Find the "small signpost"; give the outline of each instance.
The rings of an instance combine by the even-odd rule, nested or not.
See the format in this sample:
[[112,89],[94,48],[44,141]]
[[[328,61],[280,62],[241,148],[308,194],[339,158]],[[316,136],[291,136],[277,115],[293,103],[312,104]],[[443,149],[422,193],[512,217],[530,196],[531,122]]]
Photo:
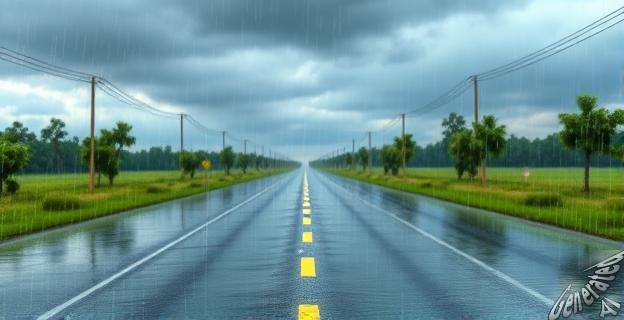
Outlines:
[[201,163],[203,170],[204,168],[204,173],[206,185],[206,188],[208,185],[208,173],[211,168],[212,164],[210,160],[206,159],[201,162]]

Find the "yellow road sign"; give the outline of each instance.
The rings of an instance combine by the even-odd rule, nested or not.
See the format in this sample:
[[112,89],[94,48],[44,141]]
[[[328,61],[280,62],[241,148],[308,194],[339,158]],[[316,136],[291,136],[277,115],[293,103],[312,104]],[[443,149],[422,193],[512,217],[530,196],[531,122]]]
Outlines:
[[201,164],[204,169],[205,170],[209,170],[211,167],[211,161],[207,159],[205,160],[203,160]]

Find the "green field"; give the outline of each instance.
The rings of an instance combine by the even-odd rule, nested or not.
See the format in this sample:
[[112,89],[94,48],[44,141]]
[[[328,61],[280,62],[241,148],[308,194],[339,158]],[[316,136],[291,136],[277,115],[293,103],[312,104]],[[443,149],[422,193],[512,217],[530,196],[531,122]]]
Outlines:
[[3,194],[0,198],[0,240],[94,218],[191,195],[285,172],[287,169],[275,170],[250,170],[245,174],[234,172],[229,176],[219,171],[211,173],[206,180],[201,174],[192,179],[188,178],[181,179],[181,173],[177,171],[123,172],[118,176],[113,186],[108,186],[103,177],[102,184],[93,194],[88,192],[88,176],[83,174],[39,175],[25,175],[16,177],[22,187],[16,195]]
[[478,208],[486,209],[552,225],[618,240],[624,240],[624,168],[595,168],[591,170],[591,194],[582,193],[583,168],[541,168],[531,169],[528,181],[524,181],[522,168],[488,168],[488,185],[484,188],[478,180],[457,180],[454,168],[409,168],[406,177],[385,176],[381,169],[376,168],[371,175],[360,171],[356,172],[344,169],[326,169],[331,173],[373,183],[387,187],[425,195]]

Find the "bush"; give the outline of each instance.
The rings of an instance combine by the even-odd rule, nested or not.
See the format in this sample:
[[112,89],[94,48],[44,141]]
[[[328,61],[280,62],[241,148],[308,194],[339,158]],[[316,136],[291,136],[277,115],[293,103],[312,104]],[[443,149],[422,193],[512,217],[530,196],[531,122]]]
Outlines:
[[20,186],[18,182],[12,179],[9,179],[5,181],[7,192],[11,194],[15,194],[20,188]]
[[543,193],[538,193],[534,194],[531,194],[526,197],[525,202],[526,205],[538,207],[548,207],[561,206],[563,203],[561,196],[557,194]]
[[165,189],[159,186],[151,185],[153,186],[149,186],[146,188],[146,192],[152,194],[161,193],[165,191]]
[[420,187],[425,188],[431,188],[433,187],[433,183],[431,182],[423,182],[425,183],[421,183],[420,186]]
[[56,211],[75,210],[80,208],[82,203],[79,199],[73,197],[63,196],[54,196],[45,198],[42,204],[43,209],[49,211]]
[[189,186],[191,188],[198,188],[204,186],[201,183],[193,182],[194,183],[190,183]]

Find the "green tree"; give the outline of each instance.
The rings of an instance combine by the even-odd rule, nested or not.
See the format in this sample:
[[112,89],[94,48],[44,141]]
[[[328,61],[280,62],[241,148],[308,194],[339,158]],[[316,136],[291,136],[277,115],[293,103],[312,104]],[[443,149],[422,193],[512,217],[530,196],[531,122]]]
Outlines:
[[347,169],[348,168],[355,168],[358,161],[358,157],[357,153],[347,152],[344,157]]
[[253,164],[256,170],[260,170],[260,169],[262,165],[262,160],[263,162],[262,156],[254,153],[253,156]]
[[455,132],[450,138],[448,150],[450,155],[455,159],[455,167],[457,174],[457,178],[461,179],[464,173],[468,173],[471,180],[478,174],[478,167],[481,161],[483,149],[481,140],[476,139],[472,129],[462,129],[462,130]]
[[463,116],[459,115],[455,112],[451,112],[448,117],[443,119],[442,123],[444,140],[449,142],[452,136],[456,133],[466,128],[465,126],[466,122]]
[[194,153],[189,151],[183,151],[181,158],[181,163],[183,170],[183,175],[189,174],[191,179],[194,178],[197,168],[201,165],[202,157],[201,157]]
[[498,126],[496,118],[492,115],[486,115],[481,122],[473,124],[473,128],[476,139],[480,140],[481,152],[481,180],[484,185],[487,183],[486,168],[486,160],[488,156],[498,157],[504,153],[506,141],[506,127],[503,125]]
[[[412,139],[413,135],[408,133],[404,134],[405,140],[405,164],[409,163],[410,159],[415,155],[416,149],[416,143]],[[403,140],[401,136],[399,136],[394,138],[394,146],[399,152],[399,156],[402,157]],[[402,166],[402,158],[400,158],[400,162],[399,166]]]
[[7,127],[2,135],[5,139],[11,142],[17,143],[30,144],[34,143],[36,140],[36,135],[31,132],[30,133],[28,128],[24,126],[21,122],[17,121],[13,122],[11,127]]
[[130,147],[136,143],[136,138],[130,134],[133,127],[127,123],[122,121],[116,122],[116,127],[112,129],[112,143],[116,146],[117,150],[121,153],[123,147]]
[[612,142],[618,126],[624,124],[624,111],[619,109],[610,113],[606,108],[597,108],[597,98],[590,95],[581,95],[577,97],[577,104],[582,113],[577,114],[573,113],[563,113],[559,114],[559,119],[563,127],[559,134],[560,141],[565,147],[573,150],[578,148],[583,152],[584,158],[584,184],[583,188],[584,192],[590,192],[589,180],[591,159],[593,154],[598,153],[609,154],[612,150]]
[[358,151],[358,158],[363,169],[365,171],[368,164],[369,155],[368,151],[365,147],[361,147]]
[[0,137],[0,196],[3,191],[3,185],[15,174],[19,173],[28,165],[30,158],[30,152],[28,146],[22,143],[17,142],[13,142],[3,137]]
[[247,169],[251,161],[251,156],[248,154],[243,153],[239,153],[237,156],[239,165],[243,173],[247,173]]
[[[98,175],[97,184],[100,185],[101,179],[101,175],[103,174],[109,179],[109,185],[113,185],[114,180],[119,172],[119,154],[115,146],[111,144],[108,135],[111,132],[106,130],[101,130],[102,135],[100,138],[96,137],[95,140],[95,171]],[[87,137],[83,141],[81,148],[81,159],[85,165],[89,165],[90,159],[90,145],[91,138]]]
[[236,155],[233,151],[231,146],[227,146],[221,151],[220,156],[220,160],[223,165],[226,175],[230,175],[230,170],[232,166],[234,163]]
[[390,145],[384,145],[381,151],[380,156],[381,160],[384,170],[384,174],[388,174],[389,171],[393,175],[397,175],[402,160],[401,151],[394,146]]
[[41,130],[41,137],[43,141],[51,144],[56,161],[57,171],[59,173],[61,173],[63,167],[60,148],[61,142],[67,135],[67,131],[64,130],[66,125],[61,119],[51,118],[50,124]]

